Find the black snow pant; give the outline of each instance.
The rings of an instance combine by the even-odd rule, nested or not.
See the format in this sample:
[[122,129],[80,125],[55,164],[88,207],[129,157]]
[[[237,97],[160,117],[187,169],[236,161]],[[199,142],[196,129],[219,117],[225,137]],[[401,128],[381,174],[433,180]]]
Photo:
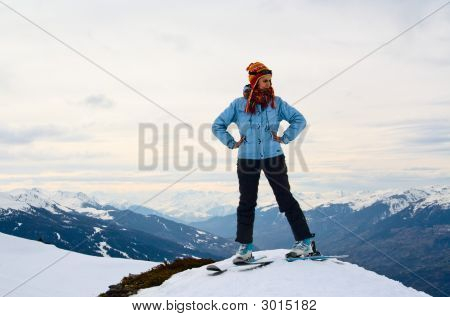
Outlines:
[[240,194],[239,205],[237,209],[237,232],[235,241],[240,243],[247,244],[253,242],[253,228],[255,216],[255,208],[257,204],[257,195],[261,169],[263,170],[275,195],[280,211],[284,212],[293,233],[295,240],[298,241],[315,236],[310,231],[304,215],[297,201],[290,191],[290,185],[288,180],[287,167],[285,161],[285,154],[274,157],[263,159],[242,159],[238,158],[237,165],[237,171],[239,182],[239,188]]

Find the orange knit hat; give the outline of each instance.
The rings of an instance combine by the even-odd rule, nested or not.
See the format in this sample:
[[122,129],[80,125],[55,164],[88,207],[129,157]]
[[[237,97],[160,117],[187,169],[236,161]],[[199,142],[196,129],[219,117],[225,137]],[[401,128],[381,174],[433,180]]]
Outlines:
[[254,62],[256,63],[252,63],[245,69],[248,71],[248,75],[249,79],[252,89],[254,89],[259,79],[263,76],[268,74],[272,74],[272,71],[266,67],[263,63],[259,62]]

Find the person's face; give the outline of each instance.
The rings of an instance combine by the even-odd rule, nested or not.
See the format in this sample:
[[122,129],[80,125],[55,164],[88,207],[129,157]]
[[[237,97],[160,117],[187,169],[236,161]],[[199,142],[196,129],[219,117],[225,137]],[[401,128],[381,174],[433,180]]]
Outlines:
[[262,76],[258,81],[258,89],[266,89],[271,87],[271,81],[272,75],[269,74],[269,75]]

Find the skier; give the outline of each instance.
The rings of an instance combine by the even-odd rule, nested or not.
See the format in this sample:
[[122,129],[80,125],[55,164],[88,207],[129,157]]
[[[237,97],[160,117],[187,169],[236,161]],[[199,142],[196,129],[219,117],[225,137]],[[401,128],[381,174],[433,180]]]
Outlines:
[[[262,169],[275,195],[280,211],[285,213],[295,239],[292,249],[286,256],[291,257],[307,256],[315,252],[313,237],[299,204],[290,191],[285,156],[281,148],[281,144],[287,144],[295,139],[306,126],[306,121],[302,114],[279,97],[274,95],[272,84],[272,71],[260,62],[250,63],[247,68],[250,84],[245,86],[243,92],[244,96],[236,99],[217,117],[212,126],[212,133],[225,145],[232,150],[238,148],[237,171],[240,195],[239,204],[237,208],[237,230],[235,242],[241,243],[233,262],[246,261],[251,261],[253,248],[253,229],[260,173]],[[226,129],[233,122],[237,124],[241,138],[237,143]],[[289,122],[289,127],[280,138],[277,134],[281,119]]]

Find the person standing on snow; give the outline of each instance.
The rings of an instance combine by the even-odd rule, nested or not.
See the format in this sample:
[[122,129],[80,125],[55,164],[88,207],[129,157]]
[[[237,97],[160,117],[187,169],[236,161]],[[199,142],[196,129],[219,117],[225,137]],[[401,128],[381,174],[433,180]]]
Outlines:
[[[250,63],[247,68],[250,84],[244,87],[244,96],[236,99],[216,118],[212,126],[212,133],[225,145],[231,149],[238,149],[237,172],[238,176],[240,197],[237,209],[237,231],[235,241],[241,244],[234,261],[248,261],[252,259],[253,243],[253,227],[260,174],[262,169],[273,191],[280,210],[287,218],[295,238],[295,242],[291,250],[286,256],[291,257],[307,256],[314,252],[312,239],[314,235],[310,231],[305,217],[297,201],[290,191],[285,156],[281,148],[281,144],[287,144],[295,139],[306,126],[306,121],[302,114],[279,97],[274,95],[272,84],[272,71],[260,62]],[[235,141],[226,128],[233,122],[237,124],[241,137],[239,141]],[[277,136],[279,125],[282,120],[288,121],[290,125],[281,137]]]

